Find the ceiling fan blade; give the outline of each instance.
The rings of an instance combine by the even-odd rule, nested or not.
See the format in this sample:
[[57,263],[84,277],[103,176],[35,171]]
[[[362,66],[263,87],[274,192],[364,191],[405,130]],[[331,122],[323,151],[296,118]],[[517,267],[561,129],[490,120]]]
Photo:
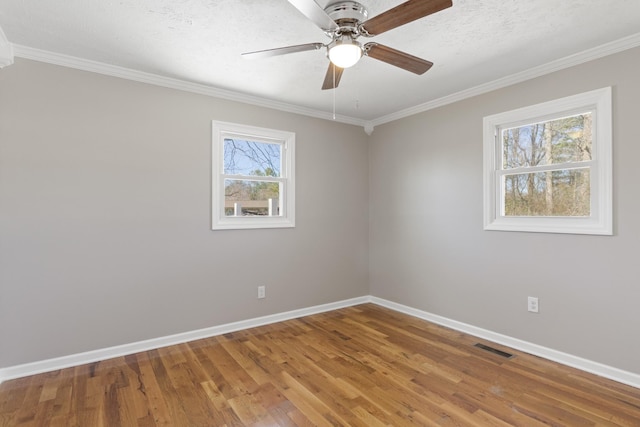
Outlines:
[[367,35],[374,36],[434,13],[452,6],[452,0],[409,0],[364,22],[361,27]]
[[398,50],[382,45],[375,43],[367,43],[364,47],[365,56],[366,55],[370,57],[387,63],[414,73],[420,75],[424,73],[432,67],[433,63]]
[[323,83],[322,90],[335,89],[338,85],[344,69],[336,66],[331,62],[329,62],[329,67],[325,76],[324,82]]
[[329,16],[314,0],[287,0],[303,14],[312,21],[319,27],[324,30],[336,31],[339,27]]
[[264,50],[252,52],[243,53],[242,56],[248,59],[255,59],[264,58],[305,51],[318,50],[325,46],[321,43],[307,43],[309,44],[296,45],[285,47]]

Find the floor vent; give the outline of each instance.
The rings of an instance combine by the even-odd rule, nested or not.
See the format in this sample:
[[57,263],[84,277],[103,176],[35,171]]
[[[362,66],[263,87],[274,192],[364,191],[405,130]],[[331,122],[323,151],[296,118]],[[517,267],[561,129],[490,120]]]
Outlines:
[[505,358],[509,359],[514,357],[514,355],[497,349],[491,347],[480,343],[476,343],[474,346],[479,348],[490,352]]

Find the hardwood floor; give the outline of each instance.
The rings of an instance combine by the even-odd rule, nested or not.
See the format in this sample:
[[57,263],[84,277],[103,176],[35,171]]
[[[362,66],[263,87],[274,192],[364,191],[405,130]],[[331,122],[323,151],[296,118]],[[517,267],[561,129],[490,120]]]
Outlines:
[[[640,390],[500,346],[371,304],[358,306],[82,366],[5,382],[0,385],[0,426],[352,426],[640,426]],[[516,355],[508,359],[474,346],[477,341]]]

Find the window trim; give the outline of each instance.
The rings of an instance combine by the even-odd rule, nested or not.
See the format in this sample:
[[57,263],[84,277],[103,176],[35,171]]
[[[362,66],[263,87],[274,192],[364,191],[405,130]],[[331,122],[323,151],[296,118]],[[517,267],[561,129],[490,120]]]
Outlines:
[[[484,230],[606,235],[613,235],[612,192],[612,93],[611,86],[592,91],[484,117],[483,122],[483,168]],[[591,216],[582,218],[574,217],[507,217],[502,214],[501,198],[502,190],[498,172],[502,170],[502,146],[499,129],[511,127],[548,120],[565,115],[574,114],[590,110],[594,116],[593,125],[592,161],[590,161],[591,183]]]
[[[212,230],[247,229],[278,228],[290,228],[295,227],[295,133],[291,132],[213,120],[212,125],[212,185],[211,189],[212,199],[211,223]],[[276,181],[282,182],[282,198],[281,215],[277,216],[256,216],[234,217],[225,215],[224,188],[224,139],[231,135],[261,142],[274,142],[282,144],[282,160],[280,176]]]

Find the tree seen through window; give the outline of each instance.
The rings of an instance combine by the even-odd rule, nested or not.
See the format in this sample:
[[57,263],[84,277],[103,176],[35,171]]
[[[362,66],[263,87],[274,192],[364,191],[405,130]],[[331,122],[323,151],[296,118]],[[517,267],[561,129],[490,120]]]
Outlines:
[[[282,145],[278,143],[270,143],[238,139],[224,138],[224,173],[227,177],[224,182],[225,194],[225,215],[229,216],[238,215],[244,216],[269,215],[269,204],[276,209],[271,215],[278,215],[282,182],[269,179],[281,177],[281,157]],[[240,206],[240,212],[235,211],[236,206]],[[228,177],[233,174],[233,179]]]
[[[590,168],[580,163],[592,160],[592,113],[586,113],[544,122],[531,124],[502,130],[502,166],[505,171],[504,180],[504,216],[590,216]],[[527,170],[534,167],[533,171]]]

